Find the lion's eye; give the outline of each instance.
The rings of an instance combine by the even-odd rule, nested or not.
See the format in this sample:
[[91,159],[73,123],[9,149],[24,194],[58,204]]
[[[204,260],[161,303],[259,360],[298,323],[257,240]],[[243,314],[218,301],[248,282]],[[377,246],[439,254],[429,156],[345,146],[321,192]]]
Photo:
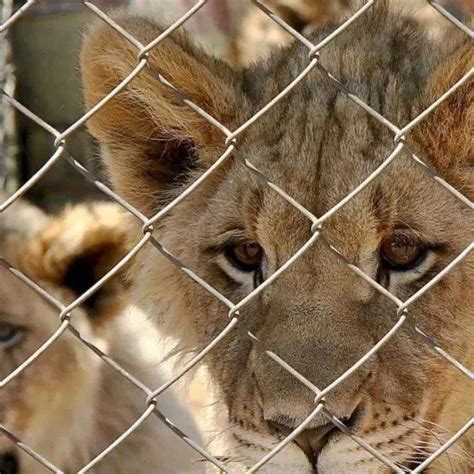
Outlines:
[[254,272],[260,269],[262,260],[264,255],[264,252],[261,246],[255,242],[250,241],[246,242],[240,243],[227,247],[225,253],[230,263],[240,270],[246,272]]
[[424,259],[427,253],[427,249],[416,237],[405,232],[396,232],[383,241],[380,249],[383,262],[388,269],[396,271],[407,271],[419,265]]
[[0,349],[7,349],[15,345],[20,342],[23,336],[23,330],[16,326],[6,323],[0,323]]

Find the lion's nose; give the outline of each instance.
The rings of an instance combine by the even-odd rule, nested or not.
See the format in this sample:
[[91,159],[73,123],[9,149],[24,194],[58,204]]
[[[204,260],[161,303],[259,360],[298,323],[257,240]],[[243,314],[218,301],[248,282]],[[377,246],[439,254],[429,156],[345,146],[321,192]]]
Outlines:
[[[271,429],[286,436],[305,422],[305,418],[294,417],[286,413],[275,413],[270,417],[265,418],[266,422]],[[327,410],[323,410],[316,416],[311,419],[305,426],[305,431],[317,432],[321,433],[327,431],[328,426],[336,427],[336,424],[332,421],[335,414]],[[345,413],[338,416],[335,419],[343,423],[348,429],[356,429],[360,421],[364,411],[364,403],[361,402],[352,407],[347,409]]]
[[17,457],[14,453],[8,452],[0,456],[0,474],[19,474],[19,465]]

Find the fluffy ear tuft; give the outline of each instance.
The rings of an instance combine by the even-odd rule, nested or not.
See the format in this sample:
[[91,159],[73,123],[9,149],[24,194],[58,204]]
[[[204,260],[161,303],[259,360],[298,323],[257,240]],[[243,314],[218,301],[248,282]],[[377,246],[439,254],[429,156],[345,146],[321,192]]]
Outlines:
[[[182,102],[184,96],[230,128],[236,123],[236,114],[243,109],[245,103],[240,84],[240,76],[226,64],[211,57],[190,43],[182,32],[175,32],[150,51],[148,65],[129,83],[127,87],[92,117],[88,123],[90,130],[103,146],[105,161],[117,190],[138,209],[148,215],[156,210],[158,200],[162,199],[166,187],[182,181],[183,176],[189,169],[208,166],[217,158],[224,141],[223,133]],[[81,56],[81,65],[86,107],[91,108],[129,75],[138,63],[138,50],[109,25],[94,28],[86,37]],[[161,34],[162,29],[149,21],[137,18],[118,18],[116,22],[145,45]],[[162,84],[158,78],[160,73],[179,93]]]
[[[48,217],[46,213],[34,205],[29,203],[26,199],[21,198],[9,206],[5,211],[0,214],[0,240],[4,246],[7,241],[34,235],[44,227],[48,222]],[[8,196],[0,191],[0,202],[6,201]]]
[[[413,139],[420,150],[421,156],[426,158],[446,179],[469,197],[474,197],[473,175],[474,171],[474,77],[471,73],[470,78],[441,104],[423,121],[414,129]],[[471,41],[467,40],[448,56],[434,72],[430,80],[423,106],[425,108],[432,104],[467,73],[474,68],[474,49]]]
[[[123,257],[128,250],[124,218],[117,205],[106,203],[96,203],[88,205],[78,205],[67,208],[58,216],[51,218],[49,224],[37,235],[30,242],[25,253],[27,260],[28,272],[33,278],[54,284],[59,287],[66,287],[78,297],[95,283]],[[123,307],[120,295],[125,288],[125,283],[121,276],[116,276],[108,282],[91,297],[84,304],[91,316],[114,315]]]

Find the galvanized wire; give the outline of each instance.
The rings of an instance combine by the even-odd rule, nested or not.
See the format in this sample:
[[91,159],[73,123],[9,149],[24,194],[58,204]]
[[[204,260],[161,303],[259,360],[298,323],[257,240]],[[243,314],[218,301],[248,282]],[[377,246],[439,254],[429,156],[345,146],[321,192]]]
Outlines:
[[[396,306],[394,324],[368,352],[342,374],[334,374],[334,381],[326,387],[317,387],[277,354],[264,347],[255,335],[248,331],[248,336],[259,350],[314,393],[314,407],[305,420],[247,471],[255,472],[293,441],[317,415],[322,414],[343,433],[351,438],[393,472],[403,473],[407,471],[354,433],[327,408],[325,398],[380,350],[403,328],[411,330],[436,354],[472,380],[473,372],[458,361],[432,337],[418,328],[410,313],[411,306],[470,255],[474,247],[474,243],[470,244],[428,283],[405,301],[400,300],[343,255],[325,236],[325,223],[375,180],[404,152],[436,182],[472,210],[473,204],[468,197],[447,182],[409,148],[406,139],[409,133],[474,75],[474,69],[469,70],[425,110],[407,124],[400,126],[390,121],[353,93],[328,71],[322,62],[319,53],[351,24],[364,21],[364,15],[375,5],[375,0],[370,0],[319,43],[315,44],[282,20],[261,0],[249,0],[260,10],[308,50],[307,64],[286,87],[250,118],[234,130],[230,130],[206,111],[183,95],[181,91],[160,74],[154,73],[156,80],[166,87],[187,106],[222,133],[222,141],[225,148],[214,164],[182,193],[149,219],[98,179],[68,152],[68,142],[71,136],[131,82],[148,65],[149,53],[174,31],[182,26],[199,11],[204,11],[208,0],[200,0],[148,44],[143,44],[92,2],[83,2],[88,9],[126,39],[136,50],[137,63],[124,80],[64,131],[57,130],[16,100],[9,91],[2,90],[4,99],[20,114],[33,121],[51,136],[55,149],[48,161],[35,174],[4,202],[0,204],[0,214],[21,197],[61,160],[65,160],[76,171],[141,223],[143,234],[126,255],[86,291],[66,306],[31,279],[2,258],[0,263],[24,284],[31,288],[58,312],[58,327],[35,352],[0,382],[0,389],[6,386],[55,342],[67,330],[113,369],[144,393],[143,412],[129,428],[78,472],[87,473],[100,462],[106,462],[107,455],[136,430],[153,414],[179,438],[222,472],[230,472],[223,462],[180,430],[158,410],[157,405],[160,396],[200,362],[228,335],[240,324],[245,324],[239,312],[293,265],[307,251],[317,242],[325,246],[353,272]],[[235,158],[275,193],[307,219],[311,226],[311,232],[306,242],[279,268],[266,280],[238,302],[234,303],[189,268],[153,237],[153,225],[186,199],[224,163]],[[315,69],[319,70],[339,91],[387,129],[393,136],[393,148],[381,164],[354,189],[320,217],[315,215],[270,179],[249,160],[240,156],[238,146],[241,135],[293,90]],[[73,310],[80,306],[129,263],[146,246],[152,246],[172,264],[222,303],[228,314],[228,322],[225,328],[181,369],[159,387],[148,387],[80,334],[74,323]],[[0,431],[18,447],[50,471],[60,473],[61,469],[28,446],[6,427],[0,425]],[[471,419],[412,472],[421,472],[445,452],[474,425]],[[29,0],[0,25],[0,34],[27,15],[35,0]],[[435,1],[427,1],[431,6],[472,39],[474,33]]]

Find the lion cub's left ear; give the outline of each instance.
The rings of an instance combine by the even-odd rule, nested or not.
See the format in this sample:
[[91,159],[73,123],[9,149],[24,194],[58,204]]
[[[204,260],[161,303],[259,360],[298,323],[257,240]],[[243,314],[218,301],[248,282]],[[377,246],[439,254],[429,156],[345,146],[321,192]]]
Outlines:
[[[119,207],[110,203],[96,203],[72,206],[65,209],[59,216],[51,218],[49,223],[31,242],[27,252],[29,273],[36,279],[51,283],[69,289],[77,297],[85,292],[125,256],[128,249],[127,242],[125,220]],[[83,304],[92,317],[113,315],[122,309],[124,302],[122,296],[126,285],[124,277],[119,275],[111,279]]]
[[[103,159],[115,189],[131,204],[147,216],[151,216],[169,199],[169,195],[195,171],[205,169],[212,165],[223,151],[225,138],[222,131],[190,107],[189,101],[202,108],[216,120],[232,130],[250,114],[245,109],[250,107],[242,83],[242,75],[231,69],[227,64],[212,57],[193,44],[185,33],[180,29],[167,37],[148,53],[148,63],[130,83],[90,118],[87,123],[90,131],[101,144]],[[98,25],[91,29],[85,39],[81,55],[81,67],[85,102],[88,109],[94,106],[130,75],[137,65],[137,48],[109,25]],[[148,44],[163,33],[164,28],[145,19],[119,16],[114,20],[143,44]],[[169,88],[159,79],[161,75],[174,86]]]
[[420,156],[432,166],[450,183],[472,200],[474,196],[474,77],[472,73],[474,69],[474,48],[471,40],[466,40],[440,64],[431,77],[424,97],[423,108],[426,109],[466,75],[470,74],[466,81],[458,88],[414,129],[412,139],[419,150]]

